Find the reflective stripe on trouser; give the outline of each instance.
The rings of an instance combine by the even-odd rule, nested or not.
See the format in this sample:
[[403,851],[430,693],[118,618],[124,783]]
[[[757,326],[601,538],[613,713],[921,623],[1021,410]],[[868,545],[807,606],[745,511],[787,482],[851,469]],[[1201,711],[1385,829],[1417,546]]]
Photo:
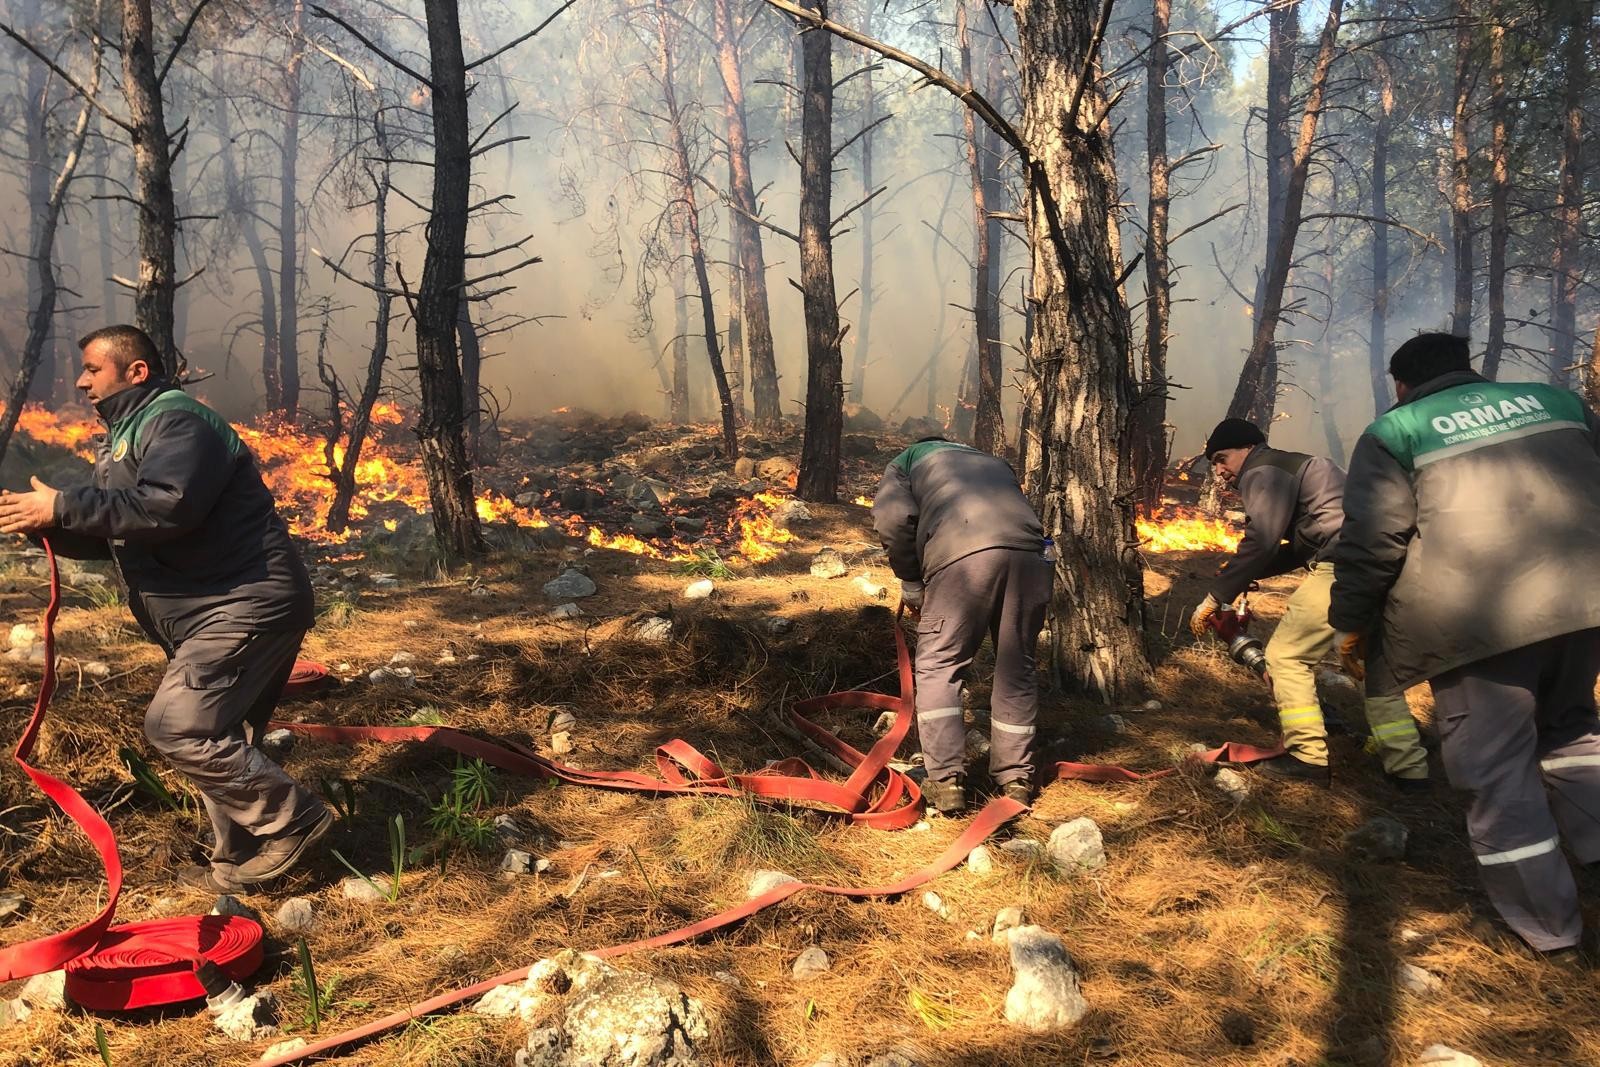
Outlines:
[[[1302,761],[1320,766],[1327,766],[1326,730],[1314,679],[1317,666],[1333,648],[1334,631],[1327,620],[1333,576],[1331,563],[1313,563],[1305,579],[1288,600],[1285,612],[1265,649],[1285,747]],[[1426,754],[1404,696],[1368,696],[1364,706],[1373,742],[1387,772],[1401,777],[1424,778],[1427,774]]]
[[211,857],[215,864],[238,864],[252,857],[258,849],[257,839],[300,830],[322,813],[324,804],[266,756],[256,744],[286,684],[304,635],[297,631],[248,634],[201,634],[180,643],[147,710],[144,725],[147,740],[199,790],[216,835]]
[[1591,630],[1539,642],[1447,672],[1432,680],[1444,765],[1452,785],[1473,794],[1467,817],[1469,836],[1489,898],[1506,922],[1534,948],[1545,951],[1577,944],[1583,930],[1573,875],[1560,847],[1562,837],[1581,862],[1600,860],[1600,722],[1596,718],[1593,687],[1600,668],[1600,631]]
[[964,769],[965,731],[960,708],[960,689],[986,633],[993,638],[995,649],[995,674],[991,702],[990,771],[999,784],[1031,776],[1036,759],[1035,732],[1037,697],[1035,649],[1049,601],[1053,567],[1035,551],[1000,548],[976,552],[951,563],[928,578],[923,609],[919,619],[915,667],[918,729],[928,776],[934,780],[953,777]]

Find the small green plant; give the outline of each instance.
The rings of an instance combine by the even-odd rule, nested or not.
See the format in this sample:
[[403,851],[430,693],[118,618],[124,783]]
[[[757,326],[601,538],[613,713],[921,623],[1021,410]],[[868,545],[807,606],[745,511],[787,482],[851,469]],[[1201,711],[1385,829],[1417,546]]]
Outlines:
[[627,848],[641,874],[646,886],[657,905],[663,905],[663,900],[650,878],[638,854],[630,842]]
[[495,841],[493,819],[480,811],[492,802],[495,786],[493,771],[479,758],[466,764],[458,758],[449,789],[434,806],[428,818],[428,828],[446,844],[459,844],[478,851],[487,850]]
[[461,799],[463,807],[476,810],[491,803],[495,783],[492,770],[480,759],[476,758],[464,765],[458,756],[456,767],[452,771],[452,792]]
[[113,1067],[113,1063],[106,1033],[102,1024],[96,1021],[95,1028],[95,1038],[97,1050],[104,1067]]
[[299,967],[295,977],[295,986],[297,993],[304,997],[306,1002],[304,1021],[314,1034],[318,1032],[322,1019],[327,1015],[340,980],[337,976],[324,987],[319,985],[308,944],[302,937],[297,943]]
[[699,548],[694,550],[690,559],[684,561],[677,566],[678,573],[688,576],[707,577],[719,580],[730,580],[736,578],[736,574],[722,559],[716,550],[711,548]]
[[360,613],[356,598],[350,594],[342,591],[337,591],[326,597],[318,616],[319,626],[326,628],[341,628],[350,625]]
[[397,723],[399,725],[408,726],[413,725],[444,726],[449,724],[442,710],[430,705],[424,705]]
[[1301,849],[1304,845],[1293,830],[1285,826],[1270,814],[1264,811],[1257,811],[1252,818],[1252,827],[1261,835],[1279,843]]
[[321,783],[323,794],[335,808],[341,820],[349,820],[354,818],[357,812],[357,796],[354,782],[345,778],[334,779],[322,778]]
[[402,876],[406,865],[405,830],[403,816],[397,813],[389,823],[389,840],[391,859],[391,877],[387,890],[353,865],[337,850],[330,850],[332,855],[344,866],[382,895],[392,904],[398,901]]
[[119,748],[118,755],[130,773],[138,791],[168,810],[182,812],[188,809],[187,799],[170,791],[154,770],[141,755],[130,747],[124,746]]
[[125,602],[122,587],[115,581],[89,582],[83,584],[82,591],[91,604],[97,609],[109,609],[121,607]]

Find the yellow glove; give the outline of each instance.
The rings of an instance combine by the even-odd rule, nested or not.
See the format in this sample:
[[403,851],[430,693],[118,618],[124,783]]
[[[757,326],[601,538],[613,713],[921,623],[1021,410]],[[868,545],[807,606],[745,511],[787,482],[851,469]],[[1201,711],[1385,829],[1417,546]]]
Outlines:
[[1335,633],[1335,644],[1344,671],[1358,682],[1364,682],[1365,674],[1365,663],[1367,651],[1367,639],[1364,632],[1341,632]]
[[1209,628],[1209,621],[1216,613],[1220,606],[1214,596],[1208,594],[1205,598],[1196,608],[1191,617],[1189,624],[1191,631],[1197,639],[1203,637]]

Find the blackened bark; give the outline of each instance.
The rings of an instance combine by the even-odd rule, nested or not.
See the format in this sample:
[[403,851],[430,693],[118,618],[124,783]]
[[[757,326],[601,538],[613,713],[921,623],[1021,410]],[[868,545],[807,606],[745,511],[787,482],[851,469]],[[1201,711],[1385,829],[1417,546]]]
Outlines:
[[471,301],[464,299],[459,302],[457,337],[460,356],[465,445],[468,463],[474,467],[481,464],[482,402],[480,392],[482,350],[479,335],[471,316]]
[[[672,339],[671,420],[679,425],[692,420],[689,379],[687,291],[681,224],[679,219],[674,225],[673,250],[670,271],[674,330]],[[681,215],[679,208],[670,208],[675,215]]]
[[109,322],[125,321],[119,312],[118,286],[112,279],[114,272],[114,250],[116,246],[116,236],[109,205],[110,190],[107,180],[111,157],[106,141],[102,137],[98,141],[100,147],[95,159],[95,191],[101,282],[102,320]]
[[1502,0],[1490,0],[1491,150],[1489,253],[1487,272],[1488,331],[1482,366],[1483,375],[1492,380],[1497,378],[1504,351],[1506,330],[1505,281],[1509,220],[1510,178],[1508,140],[1508,114],[1504,63],[1505,25],[1502,19]]
[[[1002,370],[999,331],[998,256],[999,226],[989,215],[999,206],[988,202],[998,183],[994,178],[996,149],[994,136],[986,125],[980,125],[970,109],[964,109],[963,120],[973,208],[974,230],[973,274],[974,278],[975,391],[967,393],[972,406],[972,440],[976,448],[998,455],[1004,450],[1003,417],[1000,400]],[[962,77],[968,86],[975,86],[975,70],[988,74],[994,62],[986,36],[979,32],[974,43],[965,3],[958,12],[958,44],[961,53]],[[992,92],[994,79],[986,77],[983,92]]]
[[[859,285],[860,309],[855,322],[855,337],[848,395],[849,401],[860,404],[863,400],[866,370],[870,353],[871,321],[874,299],[873,274],[875,203],[868,199],[858,211],[862,254]],[[869,57],[867,67],[862,75],[864,99],[862,121],[865,132],[860,139],[862,196],[870,198],[875,189],[873,167],[873,127],[877,120],[873,73],[874,57]],[[867,0],[862,6],[862,31],[868,35],[872,34],[872,15],[875,0]]]
[[[46,65],[29,60],[26,69],[22,118],[24,129],[26,184],[26,199],[29,218],[28,248],[30,255],[36,255],[47,224],[53,231],[57,220],[47,218],[54,176],[48,127],[49,111],[49,89],[53,81]],[[47,318],[48,330],[37,354],[32,357],[35,369],[30,376],[42,382],[42,391],[47,399],[53,391],[55,378],[55,332],[52,319]],[[38,308],[46,295],[43,284],[45,272],[36,258],[28,262],[27,305],[30,310],[30,334],[32,309]],[[43,30],[39,0],[29,0],[23,11],[23,25],[39,39]],[[50,303],[54,304],[54,277],[49,279]],[[15,409],[21,404],[13,400],[8,408]],[[53,262],[45,265],[53,273]]]
[[1139,388],[1133,414],[1132,441],[1133,469],[1143,506],[1151,512],[1161,504],[1168,458],[1166,357],[1171,310],[1171,287],[1168,245],[1170,198],[1166,85],[1170,57],[1166,37],[1169,30],[1171,0],[1153,0],[1149,51],[1146,64],[1146,129],[1149,190],[1145,247],[1146,331]]
[[1553,382],[1564,385],[1572,383],[1576,348],[1576,302],[1583,271],[1580,261],[1583,202],[1583,107],[1589,76],[1587,53],[1595,9],[1594,0],[1571,0],[1563,54],[1563,77],[1562,112],[1563,138],[1555,214],[1555,245],[1552,263],[1552,305],[1550,343],[1550,377]]
[[300,374],[298,340],[298,236],[297,185],[301,98],[301,69],[304,52],[304,6],[302,0],[294,0],[289,27],[288,54],[285,72],[285,123],[281,144],[279,222],[279,282],[280,406],[285,417],[291,422],[297,420],[300,388]]
[[175,378],[187,371],[174,339],[176,206],[171,174],[171,147],[154,57],[151,0],[123,0],[122,38],[123,88],[132,132],[140,259],[134,302],[136,323],[148,334]]
[[1454,279],[1452,332],[1459,336],[1469,336],[1471,331],[1473,264],[1471,221],[1471,193],[1469,173],[1469,113],[1472,78],[1472,12],[1470,0],[1456,0],[1455,13],[1457,21],[1454,102],[1452,118],[1452,139],[1451,231],[1454,256]]
[[804,66],[802,114],[801,193],[799,225],[801,278],[808,358],[805,424],[796,494],[803,500],[831,503],[837,500],[843,415],[843,396],[841,338],[832,261],[831,222],[833,77],[832,72],[832,35],[824,30],[808,29],[801,32]]
[[[1388,227],[1380,221],[1372,226],[1372,252],[1373,298],[1369,329],[1369,374],[1375,415],[1382,414],[1390,405],[1387,365],[1386,325],[1390,295]],[[1373,156],[1371,180],[1371,212],[1374,219],[1387,219],[1388,151],[1394,105],[1394,87],[1389,60],[1380,53],[1375,57],[1375,67],[1378,78],[1378,109],[1373,132]]]

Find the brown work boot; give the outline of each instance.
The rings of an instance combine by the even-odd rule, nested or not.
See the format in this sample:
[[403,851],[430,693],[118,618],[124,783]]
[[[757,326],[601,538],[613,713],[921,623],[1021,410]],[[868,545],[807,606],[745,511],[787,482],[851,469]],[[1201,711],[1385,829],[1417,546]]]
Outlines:
[[243,891],[244,886],[238,883],[225,871],[208,863],[188,865],[179,872],[178,877],[180,884],[212,894],[234,894]]
[[1020,778],[1001,784],[1001,792],[1004,797],[1015,801],[1027,807],[1031,807],[1035,795],[1031,781],[1027,778]]
[[315,843],[330,830],[335,820],[333,812],[324,807],[315,822],[303,831],[288,833],[264,842],[257,854],[234,868],[234,876],[240,883],[248,885],[266,881],[280,877],[295,865]]
[[1288,752],[1279,756],[1253,764],[1252,769],[1275,779],[1308,782],[1327,786],[1331,779],[1331,772],[1327,766],[1312,764],[1301,760]]
[[925,800],[941,815],[951,816],[965,812],[968,803],[964,779],[957,776],[949,779],[927,779],[921,787]]

